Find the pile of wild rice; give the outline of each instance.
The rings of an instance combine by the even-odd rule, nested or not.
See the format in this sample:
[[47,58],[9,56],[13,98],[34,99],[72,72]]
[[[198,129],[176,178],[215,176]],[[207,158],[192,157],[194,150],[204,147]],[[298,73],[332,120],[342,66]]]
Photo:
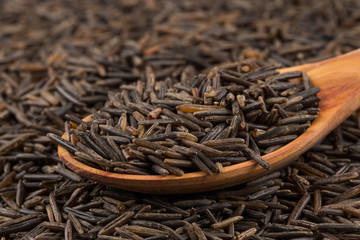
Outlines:
[[71,117],[79,119],[97,112],[108,100],[108,93],[122,91],[121,86],[126,86],[145,78],[146,69],[151,68],[157,81],[166,82],[168,77],[172,79],[192,79],[197,73],[210,72],[210,66],[225,66],[232,62],[242,62],[257,69],[266,65],[279,63],[288,66],[335,56],[360,47],[358,24],[360,20],[358,1],[265,1],[261,0],[241,1],[141,1],[134,0],[112,1],[62,1],[15,0],[0,1],[0,239],[246,239],[359,239],[359,159],[360,118],[355,113],[321,143],[302,156],[292,165],[249,183],[220,191],[189,196],[154,196],[127,192],[100,185],[82,178],[64,167],[57,156],[56,147],[47,136],[48,132],[60,136]]
[[[71,115],[64,116],[72,122],[66,122],[66,141],[51,133],[47,134],[51,139],[71,152],[78,161],[103,170],[129,174],[147,175],[152,174],[182,176],[186,172],[200,170],[210,175],[214,172],[221,173],[224,166],[239,163],[253,159],[266,169],[270,170],[271,166],[260,156],[276,150],[294,139],[308,128],[318,112],[317,103],[320,99],[314,95],[319,91],[319,87],[311,87],[311,83],[306,74],[298,71],[280,74],[274,70],[277,66],[267,66],[251,71],[251,66],[234,63],[220,69],[216,67],[207,75],[198,75],[194,79],[184,78],[176,84],[170,76],[164,81],[156,81],[154,74],[149,67],[145,75],[145,81],[139,80],[137,84],[120,86],[121,92],[108,92],[109,101],[98,112],[94,112],[89,123]],[[300,78],[300,85],[289,81]],[[237,67],[241,71],[233,71]],[[73,124],[79,124],[73,129]]]

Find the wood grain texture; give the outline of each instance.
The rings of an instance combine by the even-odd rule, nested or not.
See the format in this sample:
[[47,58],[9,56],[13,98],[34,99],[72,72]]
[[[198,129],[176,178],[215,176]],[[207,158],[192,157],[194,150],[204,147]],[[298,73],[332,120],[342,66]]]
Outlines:
[[[320,112],[318,116],[309,129],[296,139],[285,146],[269,154],[262,157],[271,164],[271,171],[274,171],[290,163],[318,142],[334,129],[354,111],[359,107],[360,99],[360,49],[347,54],[323,61],[279,70],[279,72],[285,72],[298,70],[307,72],[314,86],[319,86],[321,90],[318,95],[323,99],[319,102]],[[252,160],[238,164],[225,167],[223,174],[214,174],[209,176],[201,172],[186,173],[182,177],[172,176],[162,176],[152,175],[146,176],[112,173],[93,168],[76,161],[65,149],[59,146],[58,153],[61,160],[71,169],[86,178],[92,179],[100,183],[127,190],[146,193],[161,194],[180,194],[209,191],[223,188],[239,184],[254,179],[270,172],[264,169]]]

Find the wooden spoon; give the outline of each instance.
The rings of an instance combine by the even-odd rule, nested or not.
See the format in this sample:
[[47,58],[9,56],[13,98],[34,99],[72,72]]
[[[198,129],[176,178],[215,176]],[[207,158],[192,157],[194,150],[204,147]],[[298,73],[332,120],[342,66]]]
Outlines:
[[[289,164],[299,156],[317,143],[334,129],[354,111],[360,106],[360,49],[328,60],[277,70],[281,73],[291,71],[305,71],[310,78],[313,86],[319,86],[321,90],[318,95],[322,98],[319,104],[320,112],[317,118],[312,124],[310,128],[296,139],[285,146],[263,157],[271,166],[271,172]],[[90,167],[79,162],[72,157],[68,151],[59,146],[58,153],[61,160],[71,169],[86,178],[95,180],[100,183],[114,187],[137,192],[160,194],[176,194],[193,193],[219,189],[239,184],[259,177],[270,173],[252,160],[230,166],[224,167],[224,172],[220,174],[207,175],[202,172],[197,172],[187,173],[180,177],[176,176],[140,175],[134,175],[114,173],[104,171]],[[88,116],[85,121],[91,119]]]

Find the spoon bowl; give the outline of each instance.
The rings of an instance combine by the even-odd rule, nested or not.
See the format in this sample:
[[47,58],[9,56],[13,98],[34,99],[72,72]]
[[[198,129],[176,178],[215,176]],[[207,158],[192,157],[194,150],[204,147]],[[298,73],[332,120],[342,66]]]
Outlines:
[[[208,175],[202,172],[195,172],[187,173],[180,177],[176,176],[138,175],[123,174],[108,172],[93,168],[75,160],[67,150],[60,146],[58,148],[58,154],[61,160],[71,169],[86,178],[91,179],[103,184],[117,188],[138,192],[157,194],[180,194],[201,192],[219,189],[236,185],[262,176],[276,170],[289,164],[302,154],[313,146],[333,130],[359,107],[360,103],[360,49],[334,58],[318,62],[277,70],[282,73],[292,71],[302,71],[307,73],[311,80],[313,86],[317,86],[321,89],[317,96],[322,98],[319,104],[320,111],[318,116],[307,130],[301,135],[293,141],[278,150],[262,156],[271,166],[271,172],[263,168],[253,160],[225,167],[223,173]],[[83,121],[89,121],[91,116],[87,116]]]

